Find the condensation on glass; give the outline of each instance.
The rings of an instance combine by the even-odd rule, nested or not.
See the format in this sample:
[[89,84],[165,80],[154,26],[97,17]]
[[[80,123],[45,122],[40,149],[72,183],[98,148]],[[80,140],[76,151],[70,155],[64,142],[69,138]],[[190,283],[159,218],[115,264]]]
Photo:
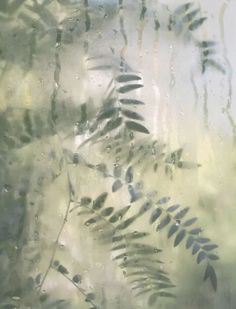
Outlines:
[[235,149],[236,136],[235,71],[236,65],[234,31],[236,4],[233,0],[215,0],[185,2],[180,0],[0,0],[0,210],[0,308],[82,308],[86,309],[151,308],[209,309],[236,308],[235,237],[235,182],[236,172]]

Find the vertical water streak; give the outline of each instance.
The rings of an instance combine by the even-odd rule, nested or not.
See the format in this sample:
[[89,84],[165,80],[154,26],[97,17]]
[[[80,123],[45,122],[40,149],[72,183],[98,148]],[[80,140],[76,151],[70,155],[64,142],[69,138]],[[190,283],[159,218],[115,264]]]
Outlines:
[[53,72],[54,77],[53,82],[54,80],[53,91],[53,92],[51,96],[51,118],[53,123],[55,123],[58,117],[57,115],[56,106],[56,102],[58,91],[60,87],[60,78],[61,66],[60,62],[59,49],[61,45],[62,33],[62,29],[58,28],[56,30],[56,40],[54,56],[55,65],[54,74]]
[[141,9],[139,19],[138,37],[138,46],[140,50],[142,46],[143,33],[145,24],[145,16],[147,11],[146,0],[142,0]]
[[226,10],[229,4],[229,0],[226,1],[228,2],[223,3],[223,4],[220,11],[219,19],[220,27],[221,39],[223,47],[223,50],[225,62],[227,66],[227,72],[228,90],[228,94],[226,106],[225,105],[224,112],[225,112],[231,126],[233,135],[233,139],[234,145],[236,142],[236,125],[234,120],[231,114],[232,100],[232,76],[233,72],[232,67],[230,61],[228,57],[228,53],[226,44],[225,39],[224,19]]
[[[206,129],[210,128],[209,127],[209,122],[208,124],[209,119],[208,102],[208,82],[206,73],[206,71],[204,75],[202,75],[203,83],[203,123]],[[207,37],[206,32],[207,31],[202,31],[204,39]],[[202,17],[202,13],[201,4],[199,0],[199,7],[201,15]],[[201,65],[203,62],[203,57],[201,54]]]
[[37,30],[33,29],[30,36],[29,47],[29,60],[28,65],[29,69],[32,69],[34,60],[34,57],[36,49],[36,31]]
[[204,80],[204,84],[203,89],[204,92],[203,97],[203,105],[204,121],[204,125],[207,130],[209,125],[208,123],[209,119],[208,118],[209,114],[208,116],[208,95],[207,80]]
[[173,46],[171,43],[170,48],[170,58],[169,67],[170,75],[169,86],[170,94],[173,89],[176,83],[175,72],[174,67],[175,55],[175,51]]
[[128,40],[124,25],[124,17],[123,13],[124,9],[123,4],[123,0],[118,0],[119,14],[119,22],[120,32],[122,36],[124,43],[124,44],[120,51],[120,70],[123,71],[125,70],[125,65],[124,63],[126,48],[127,50]]
[[88,33],[91,27],[91,21],[89,13],[89,0],[84,0],[84,6],[85,22],[85,33],[84,50],[86,56],[88,54],[89,46]]
[[199,94],[198,91],[194,77],[194,73],[192,69],[190,75],[190,79],[193,89],[195,101],[194,105],[195,111],[197,108],[199,98]]
[[154,95],[154,109],[153,114],[154,112],[153,123],[153,131],[154,135],[157,135],[158,133],[158,109],[160,108],[159,104],[160,100],[160,93],[159,88],[157,84],[157,80],[156,76],[158,75],[158,50],[159,38],[159,34],[160,24],[157,18],[157,16],[154,12],[154,36],[155,34],[154,41],[154,45],[153,49],[154,57],[153,56],[154,77],[152,83],[153,81]]
[[102,288],[102,299],[101,304],[103,309],[107,309],[107,299],[106,295],[105,290],[106,289]]
[[224,58],[227,65],[227,70],[228,88],[228,96],[227,100],[226,109],[231,109],[232,99],[232,67],[230,61],[228,57],[227,48],[225,40],[225,39],[224,18],[227,7],[228,7],[229,1],[226,1],[222,6],[219,17],[220,29],[222,45],[223,45]]

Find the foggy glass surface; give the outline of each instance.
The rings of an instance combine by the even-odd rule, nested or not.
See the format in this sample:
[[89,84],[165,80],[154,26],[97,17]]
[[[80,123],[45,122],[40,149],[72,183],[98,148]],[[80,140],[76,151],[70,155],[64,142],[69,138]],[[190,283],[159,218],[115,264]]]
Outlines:
[[52,308],[117,309],[121,308],[236,309],[235,237],[236,163],[235,149],[236,137],[235,71],[236,65],[234,32],[236,4],[233,0],[214,0],[185,2],[177,0],[0,0],[0,215],[0,308]]

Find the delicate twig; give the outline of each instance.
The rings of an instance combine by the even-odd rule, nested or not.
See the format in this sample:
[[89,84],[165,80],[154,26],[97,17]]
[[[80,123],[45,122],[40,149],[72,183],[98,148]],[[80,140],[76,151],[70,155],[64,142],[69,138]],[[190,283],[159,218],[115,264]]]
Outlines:
[[64,216],[63,222],[58,233],[54,246],[50,260],[49,264],[41,282],[39,286],[39,291],[41,291],[44,283],[51,268],[52,268],[52,264],[55,257],[56,252],[58,247],[59,241],[59,239],[61,235],[68,218],[69,211],[71,202],[71,199],[70,199],[67,206],[66,211],[65,218]]
[[85,292],[84,289],[80,288],[70,277],[65,274],[61,272],[58,272],[74,285],[79,292],[85,297],[85,301],[89,303],[95,307],[93,308],[98,308],[98,307],[91,299],[87,298],[87,294],[89,294]]

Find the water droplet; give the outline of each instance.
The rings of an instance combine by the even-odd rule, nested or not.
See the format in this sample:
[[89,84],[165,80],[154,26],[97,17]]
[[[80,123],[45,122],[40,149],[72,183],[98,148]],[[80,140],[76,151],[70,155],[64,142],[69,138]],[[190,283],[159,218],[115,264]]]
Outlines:
[[11,190],[11,186],[7,184],[4,184],[3,187],[2,192],[6,193],[10,191]]
[[13,295],[12,300],[17,301],[21,300],[20,299],[20,297],[18,296],[14,296]]

